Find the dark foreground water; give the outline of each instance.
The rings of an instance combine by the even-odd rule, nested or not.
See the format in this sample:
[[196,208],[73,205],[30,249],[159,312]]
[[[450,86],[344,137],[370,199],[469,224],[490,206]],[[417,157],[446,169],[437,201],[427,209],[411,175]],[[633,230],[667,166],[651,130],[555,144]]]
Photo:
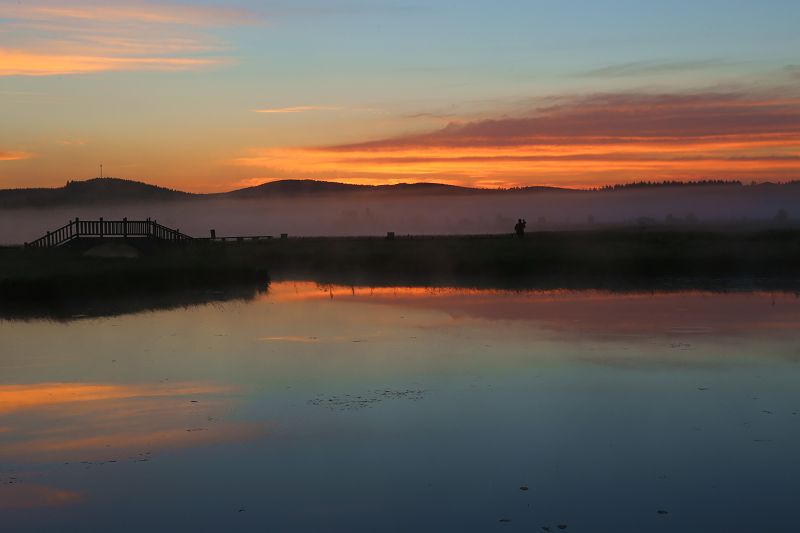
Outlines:
[[798,532],[796,504],[800,488],[800,301],[794,295],[704,293],[620,295],[591,292],[500,293],[480,291],[322,287],[307,283],[278,283],[254,302],[220,304],[99,319],[0,321],[0,528],[4,531],[128,531],[132,532],[275,531],[409,532],[420,531],[535,531],[638,532]]

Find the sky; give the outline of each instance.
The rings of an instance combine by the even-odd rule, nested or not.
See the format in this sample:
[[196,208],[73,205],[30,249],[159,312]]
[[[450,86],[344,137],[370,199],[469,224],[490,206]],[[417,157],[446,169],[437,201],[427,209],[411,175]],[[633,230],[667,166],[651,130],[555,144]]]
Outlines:
[[0,0],[0,188],[59,186],[72,179],[86,179],[103,174],[198,192],[223,191],[279,179],[323,179],[356,183],[441,182],[480,187],[543,185],[586,187],[642,180],[740,179],[746,182],[800,180],[800,3],[795,0],[549,0],[428,0],[334,0],[137,2],[126,0]]

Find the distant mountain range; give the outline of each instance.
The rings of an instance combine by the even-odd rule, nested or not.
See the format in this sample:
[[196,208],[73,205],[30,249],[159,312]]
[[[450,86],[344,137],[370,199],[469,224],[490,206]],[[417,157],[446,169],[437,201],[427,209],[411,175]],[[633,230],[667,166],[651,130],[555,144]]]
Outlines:
[[268,196],[337,194],[346,193],[373,193],[377,192],[427,194],[457,194],[483,192],[479,189],[434,183],[422,183],[386,185],[360,185],[335,182],[312,180],[280,180],[262,184],[257,186],[240,189],[229,192],[212,195],[233,198],[260,198]]
[[96,178],[83,181],[69,181],[64,187],[42,188],[0,189],[0,208],[48,207],[74,205],[110,205],[126,203],[169,202],[203,199],[225,198],[230,199],[259,199],[276,197],[369,194],[406,195],[410,194],[431,195],[454,195],[499,192],[495,190],[488,190],[434,183],[421,183],[371,186],[312,180],[281,180],[227,192],[202,194],[185,192],[136,181],[113,178]]
[[[254,199],[303,196],[328,196],[361,194],[394,196],[413,195],[433,196],[438,195],[499,195],[545,192],[560,192],[574,194],[589,192],[585,190],[550,187],[528,187],[508,189],[482,189],[435,183],[404,183],[392,185],[358,185],[335,182],[311,180],[281,180],[222,193],[199,194],[174,190],[137,181],[114,178],[96,178],[83,181],[69,181],[64,187],[44,188],[0,189],[0,209],[86,205],[110,205],[128,203],[174,202],[204,199]],[[741,187],[742,183],[734,181],[703,181],[699,182],[644,182],[604,187],[598,190],[612,193],[626,190],[648,188],[704,187],[714,186]],[[756,187],[765,187],[774,184],[763,184]]]

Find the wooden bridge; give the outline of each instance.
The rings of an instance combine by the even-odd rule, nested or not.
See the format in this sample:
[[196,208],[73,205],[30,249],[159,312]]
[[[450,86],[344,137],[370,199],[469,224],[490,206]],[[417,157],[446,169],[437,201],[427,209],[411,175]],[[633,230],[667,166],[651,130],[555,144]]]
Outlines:
[[136,221],[125,218],[121,220],[82,220],[76,218],[57,230],[48,232],[42,237],[24,245],[28,247],[47,248],[59,246],[79,238],[148,238],[162,241],[183,242],[193,240],[193,238],[182,233],[178,230],[169,228],[159,224],[154,220],[149,219]]

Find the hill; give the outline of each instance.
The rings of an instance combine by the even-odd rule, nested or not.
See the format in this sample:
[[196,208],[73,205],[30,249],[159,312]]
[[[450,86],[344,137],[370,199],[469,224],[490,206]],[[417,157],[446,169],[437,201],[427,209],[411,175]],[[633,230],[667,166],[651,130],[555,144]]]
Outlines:
[[251,187],[244,188],[211,196],[217,196],[242,199],[284,195],[300,195],[346,193],[368,190],[372,187],[367,186],[315,180],[278,180]]
[[402,183],[387,185],[362,185],[337,182],[314,180],[278,180],[213,196],[221,196],[241,199],[280,196],[321,195],[362,193],[415,194],[432,195],[436,194],[485,193],[487,190],[445,184],[424,182],[414,183]]
[[42,188],[10,189],[0,190],[0,208],[49,207],[79,205],[109,205],[138,202],[172,201],[186,199],[197,195],[136,181],[113,178],[96,178],[84,181],[69,181],[64,187],[54,188]]
[[589,198],[612,197],[629,202],[631,193],[653,198],[698,198],[710,195],[730,199],[748,197],[752,199],[766,195],[781,197],[784,192],[795,195],[800,188],[796,182],[781,184],[766,183],[745,185],[737,181],[645,182],[605,186],[595,189],[574,189],[544,186],[533,186],[503,189],[486,189],[427,182],[380,185],[364,185],[318,180],[279,180],[222,193],[201,194],[185,192],[136,181],[114,178],[96,178],[83,181],[69,181],[64,187],[15,189],[0,190],[0,209],[49,207],[100,206],[139,203],[173,202],[202,199],[232,199],[303,198],[340,196],[357,198],[369,195],[383,199],[411,197],[460,197],[476,195],[507,198],[516,197],[524,198],[547,193],[559,193],[570,198]]
[[257,199],[286,196],[325,196],[347,194],[385,194],[390,195],[419,194],[423,195],[484,193],[497,191],[434,183],[404,183],[389,185],[360,185],[318,180],[280,180],[222,193],[198,194],[185,192],[136,181],[116,178],[95,178],[83,181],[69,181],[64,187],[48,188],[34,188],[0,189],[0,208],[18,208],[67,206],[116,205],[127,203],[167,202],[203,198]]

